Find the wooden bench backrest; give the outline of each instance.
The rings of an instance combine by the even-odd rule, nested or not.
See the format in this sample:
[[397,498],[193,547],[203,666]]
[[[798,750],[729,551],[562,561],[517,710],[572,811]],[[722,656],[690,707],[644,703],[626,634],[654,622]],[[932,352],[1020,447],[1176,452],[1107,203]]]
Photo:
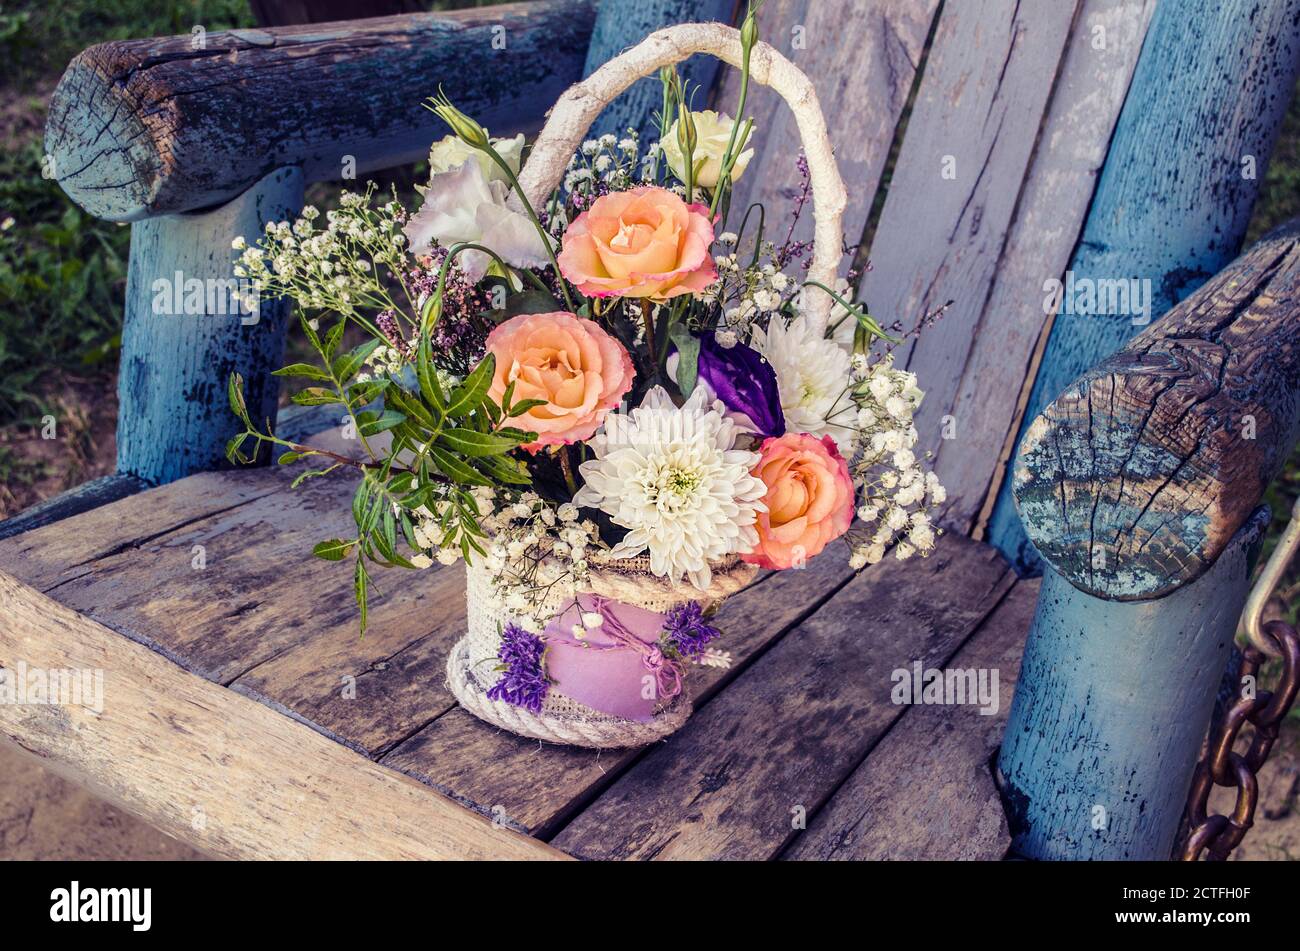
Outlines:
[[[1044,279],[1064,272],[1080,229],[1154,8],[1154,2],[1020,3],[997,0],[940,4],[935,0],[875,0],[853,3],[770,0],[763,12],[767,36],[811,74],[821,94],[850,196],[844,231],[853,244],[876,219],[866,254],[873,268],[861,278],[859,297],[885,325],[900,319],[908,329],[924,314],[953,301],[940,322],[896,350],[897,364],[918,374],[928,395],[916,422],[950,493],[946,521],[965,534],[973,529],[1018,416],[1019,400],[1034,349],[1050,316],[1042,308]],[[738,200],[764,200],[772,227],[777,227],[795,176],[789,149],[794,125],[763,89],[755,97],[760,136],[772,143],[740,186]],[[901,143],[882,207],[872,214],[896,131]],[[1105,47],[1093,49],[1092,24],[1105,24]],[[735,102],[735,78],[726,78],[720,104]],[[919,77],[910,116],[902,115]],[[834,36],[834,53],[827,55],[827,37]],[[1041,134],[1050,146],[1034,150]]]
[[[764,37],[804,69],[817,86],[850,195],[845,237],[873,267],[860,281],[859,297],[883,323],[914,324],[922,314],[953,301],[942,321],[896,352],[899,365],[917,372],[928,395],[917,424],[950,495],[945,523],[980,538],[993,518],[993,541],[1013,554],[1023,545],[1006,499],[994,506],[1045,349],[1044,377],[1063,383],[1113,350],[1136,329],[1127,315],[1054,320],[1044,287],[1096,251],[1080,236],[1097,232],[1117,242],[1098,277],[1149,278],[1161,290],[1154,318],[1234,255],[1295,76],[1297,0],[1164,0],[1158,12],[1155,0],[766,0],[761,17]],[[775,95],[760,87],[751,96],[759,153],[738,186],[735,207],[765,202],[770,235],[777,231],[798,185],[793,121]],[[596,16],[588,69],[660,22],[724,15],[730,0],[602,0]],[[549,31],[588,29],[592,10],[584,0],[543,0],[511,8],[510,58],[543,56]],[[159,186],[134,190],[119,216],[136,220],[187,209],[184,173],[168,169]],[[393,17],[394,42],[439,46],[443,73],[471,33]],[[350,40],[327,38],[323,64],[363,86],[377,56]],[[174,160],[200,163],[205,183],[234,197],[250,170],[182,151]],[[386,98],[376,121],[408,160],[424,127],[414,128]],[[302,155],[285,151],[282,162],[300,162],[309,181],[323,176],[327,146],[311,144],[309,118],[304,116]],[[550,103],[521,110],[522,87],[489,83],[478,99],[503,97],[527,125]],[[713,90],[717,107],[734,112],[739,78],[728,69]],[[474,87],[476,77],[402,74],[400,86],[449,84]],[[277,39],[265,33],[239,40],[227,71]],[[147,472],[123,463],[123,470],[157,482],[204,466],[201,460]],[[198,116],[205,142],[218,141],[228,119],[211,109]],[[364,44],[383,43],[387,21],[356,21]],[[124,388],[123,412],[156,413],[160,393],[135,402]],[[50,119],[58,135],[94,133],[70,121],[56,107]],[[306,51],[322,36],[298,27],[292,41]],[[492,10],[456,15],[486,31]],[[154,439],[159,420],[127,426],[121,428]],[[184,103],[163,95],[184,136]],[[68,190],[90,208],[110,193]],[[318,97],[336,81],[323,72],[312,79]],[[381,166],[384,155],[361,155],[358,171]],[[132,352],[155,353],[127,328]],[[1251,155],[1255,178],[1243,177],[1238,163]],[[1178,176],[1203,178],[1198,188],[1180,187]],[[542,70],[552,86],[568,67]],[[69,69],[69,76],[101,61],[92,57]],[[1137,251],[1168,246],[1172,252],[1144,256]],[[809,237],[810,215],[795,236]]]

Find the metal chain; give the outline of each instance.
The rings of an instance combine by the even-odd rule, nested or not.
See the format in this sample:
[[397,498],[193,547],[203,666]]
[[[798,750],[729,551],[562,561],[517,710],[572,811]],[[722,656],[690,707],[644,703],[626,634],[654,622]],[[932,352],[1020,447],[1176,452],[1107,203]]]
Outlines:
[[[1255,646],[1258,636],[1244,649],[1240,677],[1244,690],[1226,714],[1213,729],[1203,757],[1194,774],[1188,805],[1189,834],[1181,856],[1184,861],[1197,861],[1205,851],[1209,860],[1224,861],[1251,828],[1258,800],[1257,776],[1278,737],[1281,722],[1288,715],[1300,687],[1300,635],[1293,626],[1275,619],[1256,628],[1271,649],[1267,653],[1280,657],[1284,669],[1275,691],[1256,690],[1259,669],[1267,657],[1266,652]],[[1236,803],[1231,815],[1208,814],[1208,801],[1214,785],[1236,789]],[[1250,723],[1254,732],[1245,755],[1233,751],[1245,724]]]

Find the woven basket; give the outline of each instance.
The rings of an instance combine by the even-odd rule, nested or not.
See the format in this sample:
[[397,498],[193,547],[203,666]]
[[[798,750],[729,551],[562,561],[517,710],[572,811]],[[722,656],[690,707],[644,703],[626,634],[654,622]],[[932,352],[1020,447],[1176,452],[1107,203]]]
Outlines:
[[[596,748],[634,747],[657,741],[677,730],[691,714],[688,686],[647,720],[631,720],[592,709],[551,688],[538,714],[501,700],[489,699],[488,691],[502,675],[496,671],[501,629],[514,620],[495,599],[487,570],[476,564],[467,569],[468,633],[453,647],[447,665],[448,685],[462,706],[481,719],[515,733],[540,740]],[[744,59],[739,31],[719,23],[679,25],[658,31],[565,92],[557,102],[520,175],[520,187],[535,207],[541,207],[558,185],[570,161],[603,108],[636,81],[698,53],[710,54],[739,69]],[[833,288],[842,254],[841,217],[847,201],[814,87],[806,75],[768,44],[758,43],[750,53],[750,80],[771,87],[788,103],[795,117],[810,169],[816,240],[808,279]],[[687,584],[674,585],[650,572],[647,558],[594,563],[587,590],[617,603],[661,613],[690,600],[708,608],[750,583],[758,569],[737,559],[713,565],[713,582],[706,592]],[[834,302],[830,296],[816,292],[803,308],[824,330]],[[555,613],[562,604],[546,606]],[[520,208],[518,195],[510,200]]]
[[[462,706],[481,719],[520,735],[557,743],[596,748],[634,747],[657,741],[677,730],[689,716],[692,708],[687,687],[648,721],[631,720],[596,710],[551,689],[538,715],[502,700],[489,699],[488,691],[502,675],[496,670],[501,630],[515,619],[494,595],[489,572],[480,560],[467,568],[467,633],[454,647],[448,659],[447,673],[450,689]],[[705,607],[716,605],[751,582],[758,569],[737,559],[715,565],[713,581],[706,592],[688,585],[675,585],[651,574],[643,558],[593,566],[583,591],[601,595],[617,603],[663,613],[678,604],[693,600]],[[564,605],[557,603],[546,606],[554,614]]]

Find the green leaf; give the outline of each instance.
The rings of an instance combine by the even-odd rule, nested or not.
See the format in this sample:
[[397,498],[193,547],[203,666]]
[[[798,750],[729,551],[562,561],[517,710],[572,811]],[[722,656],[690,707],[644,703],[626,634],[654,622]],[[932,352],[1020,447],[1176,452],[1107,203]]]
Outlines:
[[406,420],[406,416],[402,413],[394,410],[386,410],[375,419],[361,424],[359,430],[362,436],[371,436],[396,427]]
[[456,483],[461,484],[493,486],[493,481],[487,478],[470,466],[445,450],[435,445],[430,448],[430,455],[441,472]]
[[321,350],[321,342],[316,330],[312,327],[309,319],[305,313],[300,312],[299,316],[301,325],[304,332],[315,350]]
[[355,541],[347,541],[340,539],[332,539],[317,543],[313,549],[313,555],[324,560],[333,561],[342,561],[354,547]]
[[233,464],[246,464],[251,461],[247,455],[242,452],[242,446],[248,437],[248,433],[244,432],[232,437],[227,444],[226,449],[226,458]]
[[341,318],[337,323],[332,326],[325,336],[323,343],[322,351],[324,358],[328,361],[332,360],[335,352],[342,338],[346,325],[346,318]]
[[243,392],[243,378],[238,372],[231,372],[228,383],[228,398],[231,408],[235,415],[251,427]]
[[435,369],[432,364],[430,339],[425,335],[421,340],[417,355],[417,378],[420,391],[426,401],[437,411],[442,414],[446,405],[446,401]]
[[386,404],[391,403],[407,416],[426,428],[430,430],[436,430],[438,426],[437,422],[429,412],[426,406],[417,398],[406,392],[400,386],[393,388],[384,395]]
[[474,464],[498,482],[516,485],[531,485],[533,480],[526,467],[521,463],[508,456],[487,456],[474,459]]
[[369,577],[364,566],[362,558],[358,556],[354,573],[354,591],[360,614],[360,630],[363,637],[367,623],[368,609],[367,601]]
[[378,339],[372,339],[356,347],[333,362],[332,368],[334,376],[340,383],[345,383],[353,378],[364,364],[367,357],[384,342]]
[[453,428],[444,431],[440,436],[440,440],[453,450],[467,456],[478,456],[499,455],[510,451],[519,445],[520,440],[506,436],[476,432],[466,428]]
[[525,413],[530,409],[542,405],[546,405],[546,401],[539,399],[524,399],[510,407],[509,418],[513,418],[521,415]]
[[337,404],[342,402],[341,398],[334,392],[320,387],[309,387],[293,395],[291,399],[295,404],[308,406]]
[[315,454],[310,452],[286,451],[277,459],[277,463],[281,465],[286,465],[291,464],[303,458]]
[[495,369],[495,356],[489,352],[470,373],[461,384],[454,389],[445,412],[447,416],[454,418],[463,417],[480,405],[491,385]]
[[295,363],[274,371],[271,375],[279,377],[299,377],[321,381],[327,381],[331,378],[325,371],[315,366],[302,363]]
[[700,340],[691,334],[685,324],[677,323],[671,327],[669,337],[678,349],[679,361],[676,373],[676,381],[683,396],[689,397],[696,385],[698,377],[698,361],[700,350]]

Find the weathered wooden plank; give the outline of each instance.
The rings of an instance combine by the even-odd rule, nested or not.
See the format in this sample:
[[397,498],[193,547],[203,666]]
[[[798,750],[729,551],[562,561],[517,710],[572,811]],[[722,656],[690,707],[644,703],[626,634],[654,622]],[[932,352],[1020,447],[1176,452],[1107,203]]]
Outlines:
[[130,475],[113,474],[94,479],[70,490],[36,504],[21,512],[0,522],[0,541],[124,498],[144,490],[149,485],[141,480]]
[[[918,373],[927,395],[916,417],[922,448],[935,451],[941,441],[945,417],[951,416],[972,340],[987,301],[1078,4],[1074,1],[1025,4],[1014,0],[981,0],[944,6],[871,251],[873,270],[864,276],[859,296],[883,324],[901,320],[909,329],[926,313],[954,300],[940,327],[896,349],[897,364]],[[950,480],[946,486],[951,500],[970,496],[977,507],[987,484],[970,485]]]
[[1049,565],[1026,648],[999,760],[1015,852],[1027,858],[1050,860],[1169,860],[1249,585],[1252,552],[1269,520],[1262,510],[1243,527],[1220,559],[1203,577],[1154,602],[1110,602],[1076,590]]
[[[116,473],[89,481],[36,504],[0,522],[0,541],[100,507],[150,488],[149,484],[134,476]],[[342,421],[338,418],[337,407],[319,407],[289,406],[278,413],[275,432],[279,437],[292,441],[304,441],[324,430],[337,427]]]
[[535,125],[562,90],[580,78],[595,13],[591,0],[542,0],[447,13],[406,15],[340,23],[105,43],[88,49],[71,62],[52,99],[45,142],[61,187],[95,216],[124,222],[216,205],[236,197],[277,167],[302,166],[307,181],[333,180],[420,159],[444,126],[419,103],[441,86],[461,107],[498,133]]
[[[602,65],[656,30],[680,23],[719,21],[732,24],[738,0],[604,0],[599,6],[588,49],[583,76],[588,76]],[[592,135],[607,133],[624,135],[630,127],[639,130],[644,144],[659,140],[659,127],[653,116],[662,110],[662,85],[658,77],[648,77],[635,83],[602,113],[592,128]],[[700,90],[699,100],[703,100],[713,87],[720,68],[719,61],[712,57],[696,55],[679,66],[678,70],[683,81]]]
[[[1138,280],[1144,307],[1102,305],[1057,316],[1017,439],[1044,407],[1085,371],[1116,350],[1139,329],[1132,318],[1155,319],[1228,264],[1240,247],[1261,178],[1300,68],[1300,0],[1212,0],[1175,0],[1157,5],[1079,246],[1070,264],[1078,296],[1084,293],[1082,282]],[[1009,479],[1003,482],[988,536],[1021,570],[1038,563],[1015,512]]]
[[[390,606],[375,616],[364,638],[356,636],[354,614],[342,624],[316,624],[317,612],[313,606],[311,627],[286,648],[252,667],[229,684],[235,690],[278,707],[374,758],[451,709],[456,703],[445,683],[446,655],[466,630],[464,572],[461,567],[381,578],[377,587],[388,596],[382,602]],[[298,602],[303,587],[295,585],[284,593]]]
[[[1033,358],[1051,315],[1043,305],[1047,276],[1064,274],[1076,244],[1141,48],[1156,0],[1085,0],[1072,34],[988,297],[969,341],[970,350],[949,411],[954,426],[937,445],[933,466],[946,485],[963,487],[951,499],[942,519],[968,535],[989,497],[989,483],[1000,479],[1012,446],[1006,444],[1019,424],[1020,393],[1026,394],[1037,366]],[[934,333],[941,338],[946,333],[941,326]]]
[[[349,565],[331,565],[310,557],[313,543],[350,528],[349,500],[354,484],[346,476],[312,480],[291,491],[289,472],[276,469],[200,474],[0,543],[0,567],[200,676],[234,688],[308,724],[348,746],[371,755],[380,753],[451,707],[454,703],[442,680],[446,650],[464,629],[463,573],[457,569],[391,573],[378,580],[367,636],[359,638]],[[347,447],[337,431],[319,436],[312,443],[340,450]]]
[[1017,584],[947,665],[951,669],[997,672],[997,711],[986,716],[975,702],[957,706],[921,706],[907,711],[781,856],[783,860],[1000,860],[1012,844],[1002,804],[993,779],[991,760],[1001,742],[1023,650],[1041,583],[1029,580]]
[[554,849],[496,826],[400,774],[371,762],[270,709],[195,676],[0,571],[0,668],[102,673],[102,709],[71,703],[0,703],[0,736],[39,758],[40,762],[148,821],[156,827],[214,856],[245,859],[560,858]]
[[[592,751],[541,744],[494,728],[458,708],[448,712],[385,757],[382,762],[424,781],[456,800],[513,827],[544,838],[645,752],[641,750]],[[732,670],[701,669],[691,672],[690,686],[697,710],[818,604],[848,581],[847,553],[838,545],[810,562],[806,570],[771,573],[725,603],[716,621],[726,635],[721,647],[733,653]]]
[[948,534],[930,558],[920,563],[890,559],[861,573],[704,707],[675,737],[651,751],[551,841],[562,849],[583,858],[771,858],[789,843],[799,817],[814,814],[901,713],[891,699],[891,672],[920,660],[926,667],[942,665],[1013,584],[1006,565],[994,549]]
[[[857,0],[850,16],[841,4],[803,0],[766,0],[759,17],[762,37],[808,74],[817,89],[849,198],[842,222],[848,244],[856,244],[861,237],[937,6],[937,0]],[[736,183],[729,226],[737,229],[746,209],[754,202],[762,202],[767,213],[767,237],[782,243],[786,237],[800,181],[790,143],[798,141],[798,131],[788,107],[769,89],[751,87],[747,113],[755,118],[754,144],[757,152],[745,175]],[[714,99],[716,108],[734,115],[739,97],[739,74],[729,70],[724,74]],[[795,240],[808,241],[812,238],[811,208],[807,207],[792,235]]]
[[284,481],[266,470],[247,470],[238,472],[202,473],[182,482],[150,489],[76,516],[0,542],[0,568],[44,592],[87,573],[90,563],[147,545],[154,538],[283,489]]
[[1051,403],[1026,431],[1015,474],[1015,495],[1027,533],[1042,556],[1079,589],[1106,599],[1137,600],[1159,597],[1200,576],[1212,565],[1261,499],[1268,484],[1285,463],[1300,431],[1300,330],[1296,301],[1300,288],[1300,221],[1275,231],[1119,351],[1093,368]]

